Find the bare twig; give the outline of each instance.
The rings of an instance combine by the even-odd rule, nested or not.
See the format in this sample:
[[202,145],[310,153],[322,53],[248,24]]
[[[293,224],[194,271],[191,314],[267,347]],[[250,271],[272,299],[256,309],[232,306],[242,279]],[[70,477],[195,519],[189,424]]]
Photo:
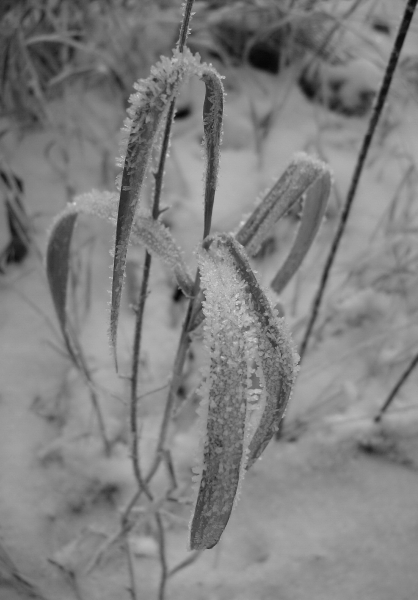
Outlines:
[[400,377],[398,381],[392,389],[383,405],[378,413],[375,418],[375,422],[379,422],[382,418],[383,415],[389,407],[392,402],[396,396],[400,389],[409,377],[415,368],[418,364],[418,352],[413,358],[405,370]]
[[129,576],[130,582],[130,586],[129,590],[131,594],[132,600],[139,600],[139,597],[137,589],[135,576],[133,560],[132,553],[130,545],[129,535],[125,535],[125,548],[127,556]]
[[165,591],[167,582],[168,574],[168,569],[166,553],[166,547],[164,526],[161,515],[158,511],[155,517],[157,526],[158,534],[159,558],[160,558],[161,570],[160,583],[159,587],[158,600],[165,600]]
[[194,551],[185,559],[179,563],[170,570],[167,577],[171,577],[183,569],[192,564],[198,559],[202,552],[201,550],[196,550],[198,551]]
[[317,292],[314,299],[307,327],[299,352],[301,362],[305,353],[316,321],[319,313],[320,306],[341,239],[345,229],[359,181],[376,127],[382,112],[383,107],[386,100],[393,76],[418,0],[408,0],[391,53],[380,89],[373,110],[357,161],[347,196],[340,217],[338,227],[333,239]]

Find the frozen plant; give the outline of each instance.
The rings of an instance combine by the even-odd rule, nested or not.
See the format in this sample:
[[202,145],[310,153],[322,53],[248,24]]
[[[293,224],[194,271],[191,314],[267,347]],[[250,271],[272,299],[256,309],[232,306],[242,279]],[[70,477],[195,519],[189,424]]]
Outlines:
[[[167,433],[181,380],[192,332],[202,325],[208,363],[202,378],[199,427],[201,432],[200,457],[194,472],[196,499],[191,522],[190,549],[197,550],[211,548],[219,541],[238,496],[244,474],[260,456],[278,428],[289,399],[297,370],[298,357],[285,323],[259,284],[250,264],[249,257],[254,256],[268,237],[276,222],[297,202],[305,201],[301,223],[288,256],[272,282],[273,291],[279,295],[299,267],[313,240],[323,217],[331,186],[331,173],[324,163],[303,153],[295,156],[283,174],[234,233],[210,236],[211,218],[217,184],[222,126],[224,95],[221,78],[213,67],[202,62],[185,47],[191,14],[192,0],[185,5],[180,38],[171,58],[162,57],[149,76],[136,84],[124,128],[125,138],[119,163],[123,170],[117,181],[118,193],[94,191],[77,197],[54,221],[47,246],[46,268],[53,301],[67,349],[75,363],[82,363],[79,353],[80,344],[74,337],[66,304],[72,233],[79,213],[94,214],[112,221],[116,228],[110,315],[110,344],[117,368],[117,336],[120,302],[129,243],[142,244],[146,249],[143,277],[137,306],[130,380],[130,421],[133,467],[138,489],[122,518],[122,533],[128,535],[130,513],[142,494],[153,502],[152,480],[161,463],[170,460]],[[160,198],[176,98],[182,83],[192,75],[204,80],[206,91],[203,109],[204,143],[206,158],[203,240],[198,251],[198,270],[193,280],[171,233],[161,220]],[[172,270],[178,285],[189,299],[173,369],[154,458],[145,474],[140,464],[137,419],[137,390],[142,324],[152,255],[159,256]],[[160,595],[163,599],[167,577],[179,567],[168,570],[165,556],[164,533],[160,511],[156,505],[154,513],[158,529],[162,571]],[[154,177],[153,203],[149,213],[140,203],[144,177],[151,172]]]

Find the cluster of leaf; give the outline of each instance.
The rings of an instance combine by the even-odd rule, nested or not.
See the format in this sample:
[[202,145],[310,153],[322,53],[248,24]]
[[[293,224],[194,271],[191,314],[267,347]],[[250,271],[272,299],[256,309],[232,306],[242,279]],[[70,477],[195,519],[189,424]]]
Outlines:
[[[163,58],[151,71],[151,75],[137,84],[128,113],[120,163],[123,169],[118,183],[120,194],[94,192],[80,196],[58,216],[52,228],[47,249],[47,272],[53,300],[67,347],[77,361],[77,342],[72,339],[66,304],[71,238],[79,213],[95,214],[116,223],[110,323],[110,339],[116,363],[116,334],[128,243],[140,243],[170,266],[181,288],[191,301],[186,334],[196,328],[204,317],[204,341],[210,357],[202,385],[201,425],[202,430],[200,463],[195,472],[197,498],[191,525],[191,549],[211,548],[218,542],[227,523],[245,472],[260,456],[277,429],[290,397],[298,359],[286,327],[257,281],[249,261],[266,239],[277,221],[296,203],[304,198],[304,210],[300,226],[289,254],[272,283],[273,289],[279,294],[299,267],[311,244],[323,217],[330,189],[331,178],[327,165],[302,153],[296,155],[286,170],[235,233],[210,237],[210,225],[217,180],[224,99],[221,79],[216,71],[186,49],[182,53],[176,48],[171,59]],[[161,145],[161,132],[181,84],[188,76],[199,76],[207,86],[203,109],[204,143],[206,154],[204,239],[199,252],[199,271],[194,283],[182,258],[182,254],[170,232],[158,218],[154,219],[139,207],[142,184],[150,166],[152,151]]]

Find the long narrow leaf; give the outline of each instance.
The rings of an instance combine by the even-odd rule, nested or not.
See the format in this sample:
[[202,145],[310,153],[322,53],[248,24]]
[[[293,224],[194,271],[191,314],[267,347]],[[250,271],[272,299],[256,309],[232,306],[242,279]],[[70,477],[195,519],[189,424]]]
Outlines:
[[220,242],[230,254],[238,275],[243,280],[249,299],[249,311],[256,324],[257,332],[257,350],[258,376],[262,386],[262,411],[248,446],[248,456],[246,464],[247,469],[258,459],[277,430],[289,401],[299,358],[294,349],[284,318],[279,318],[267,297],[259,285],[251,268],[244,250],[231,236],[224,235],[220,237]]
[[223,114],[224,92],[222,82],[220,77],[213,68],[203,65],[202,70],[200,75],[206,86],[206,92],[203,109],[204,141],[206,152],[206,159],[207,163],[205,180],[204,209],[204,232],[203,237],[209,235],[211,223],[214,200],[217,184],[219,166],[220,150],[222,131]]
[[193,293],[194,282],[184,261],[182,252],[174,240],[169,230],[161,222],[150,217],[138,217],[133,224],[131,239],[133,243],[137,243],[145,246],[150,253],[159,257],[172,271],[178,285],[186,296],[192,297]]
[[[54,305],[67,348],[73,359],[77,360],[78,355],[76,342],[71,336],[67,313],[67,292],[70,263],[70,247],[76,221],[79,214],[95,215],[116,224],[117,201],[117,193],[93,191],[79,196],[57,216],[51,230],[47,244],[46,261],[47,276]],[[186,295],[191,296],[193,291],[193,282],[180,250],[169,231],[160,221],[145,217],[137,217],[133,225],[131,243],[144,245],[149,252],[161,258],[172,271],[179,286]]]
[[210,361],[202,393],[204,397],[201,408],[203,422],[202,441],[203,464],[198,475],[198,495],[191,525],[190,540],[190,549],[205,549],[213,547],[219,540],[228,522],[240,481],[244,449],[247,397],[247,379],[248,345],[242,334],[244,329],[252,328],[241,293],[242,285],[229,263],[206,252],[200,258],[201,280],[206,299],[203,304],[205,315],[204,333],[206,346],[210,354]]
[[235,236],[238,242],[245,247],[247,253],[252,257],[256,254],[278,220],[288,212],[302,197],[310,186],[319,178],[323,177],[325,172],[329,174],[329,170],[326,164],[303,153],[297,153],[280,178],[268,192],[239,230]]
[[54,306],[67,349],[73,360],[77,363],[77,354],[71,339],[67,318],[67,310],[66,306],[69,268],[70,264],[70,247],[72,235],[77,217],[77,213],[73,211],[66,213],[54,223],[49,238],[46,255],[46,268],[48,281]]
[[310,248],[319,228],[323,218],[331,189],[331,177],[329,171],[324,169],[323,171],[309,187],[306,192],[301,222],[295,239],[291,249],[284,263],[276,275],[271,283],[271,287],[277,294],[281,293],[298,269]]
[[278,319],[252,271],[243,248],[231,235],[224,234],[211,239],[210,251],[201,253],[199,262],[205,299],[203,303],[205,318],[204,330],[205,344],[210,354],[210,362],[202,391],[201,417],[206,431],[202,438],[203,462],[196,476],[198,480],[198,494],[191,526],[191,549],[211,548],[218,542],[227,523],[246,469],[258,458],[277,428],[291,392],[297,360],[290,338],[282,320]]
[[177,94],[181,83],[185,76],[196,68],[198,61],[187,49],[182,53],[175,49],[172,60],[162,56],[161,62],[152,68],[150,77],[139,82],[135,86],[137,92],[130,97],[131,106],[128,110],[128,117],[125,122],[126,152],[122,152],[120,163],[123,167],[117,221],[112,286],[110,336],[115,362],[117,367],[116,352],[117,327],[128,243],[141,190],[153,149],[170,102]]

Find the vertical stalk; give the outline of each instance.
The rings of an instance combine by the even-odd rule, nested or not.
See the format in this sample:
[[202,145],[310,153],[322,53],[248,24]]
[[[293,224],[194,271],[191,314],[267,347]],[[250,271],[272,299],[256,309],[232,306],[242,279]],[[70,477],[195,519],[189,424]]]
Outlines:
[[392,389],[382,407],[378,413],[375,418],[375,422],[379,422],[386,411],[387,410],[401,388],[413,371],[418,364],[418,352],[412,360],[400,377],[398,381]]
[[329,277],[350,212],[359,181],[377,124],[381,115],[384,106],[397,64],[418,0],[408,0],[391,53],[380,89],[373,110],[357,161],[347,196],[341,214],[337,230],[334,236],[328,256],[322,274],[317,292],[315,296],[304,337],[299,350],[301,363],[305,353],[318,315],[322,300]]
[[128,563],[128,568],[130,584],[130,591],[132,600],[139,600],[139,596],[136,583],[134,567],[133,558],[128,534],[126,534],[125,539],[125,550],[127,555]]
[[[132,360],[130,406],[130,423],[132,442],[132,459],[134,472],[138,485],[137,499],[143,490],[151,501],[153,496],[147,487],[155,471],[144,480],[142,475],[139,458],[139,440],[137,424],[137,410],[138,406],[137,391],[144,310],[147,296],[148,285],[151,268],[151,255],[146,251],[145,257],[141,287],[136,314]],[[157,170],[153,173],[155,181],[152,206],[152,215],[154,219],[158,219],[160,212],[160,201],[166,160],[175,108],[175,98],[170,103],[167,115],[161,150]],[[158,599],[164,600],[168,569],[166,555],[165,537],[164,528],[160,513],[156,512],[156,518],[161,568],[161,575]],[[188,36],[193,0],[187,0],[179,36],[178,47],[182,53]],[[127,540],[128,564],[133,590],[134,599],[137,600],[134,584],[135,580],[132,558],[129,549],[129,540]],[[163,420],[171,413],[166,407]],[[129,513],[135,504],[131,502]],[[160,457],[158,449],[155,456]],[[162,430],[166,432],[168,424]],[[156,466],[158,468],[159,460]]]
[[[137,424],[137,391],[142,332],[144,312],[151,266],[151,255],[146,251],[145,257],[141,287],[136,314],[132,360],[130,406],[130,420],[133,468],[139,487],[143,487],[145,483],[141,473],[138,448],[139,444]],[[152,215],[154,219],[158,219],[165,165],[175,108],[175,98],[170,103],[168,111],[161,150],[157,169],[154,173],[155,184],[154,188],[152,206]],[[182,52],[188,35],[193,0],[188,0],[185,11],[179,37],[178,46]]]
[[161,515],[157,510],[156,516],[156,520],[158,532],[159,554],[160,561],[161,565],[161,573],[159,589],[158,596],[158,600],[164,600],[165,596],[165,591],[167,582],[168,574],[168,567],[166,553],[165,533],[164,529],[164,525],[162,521]]

